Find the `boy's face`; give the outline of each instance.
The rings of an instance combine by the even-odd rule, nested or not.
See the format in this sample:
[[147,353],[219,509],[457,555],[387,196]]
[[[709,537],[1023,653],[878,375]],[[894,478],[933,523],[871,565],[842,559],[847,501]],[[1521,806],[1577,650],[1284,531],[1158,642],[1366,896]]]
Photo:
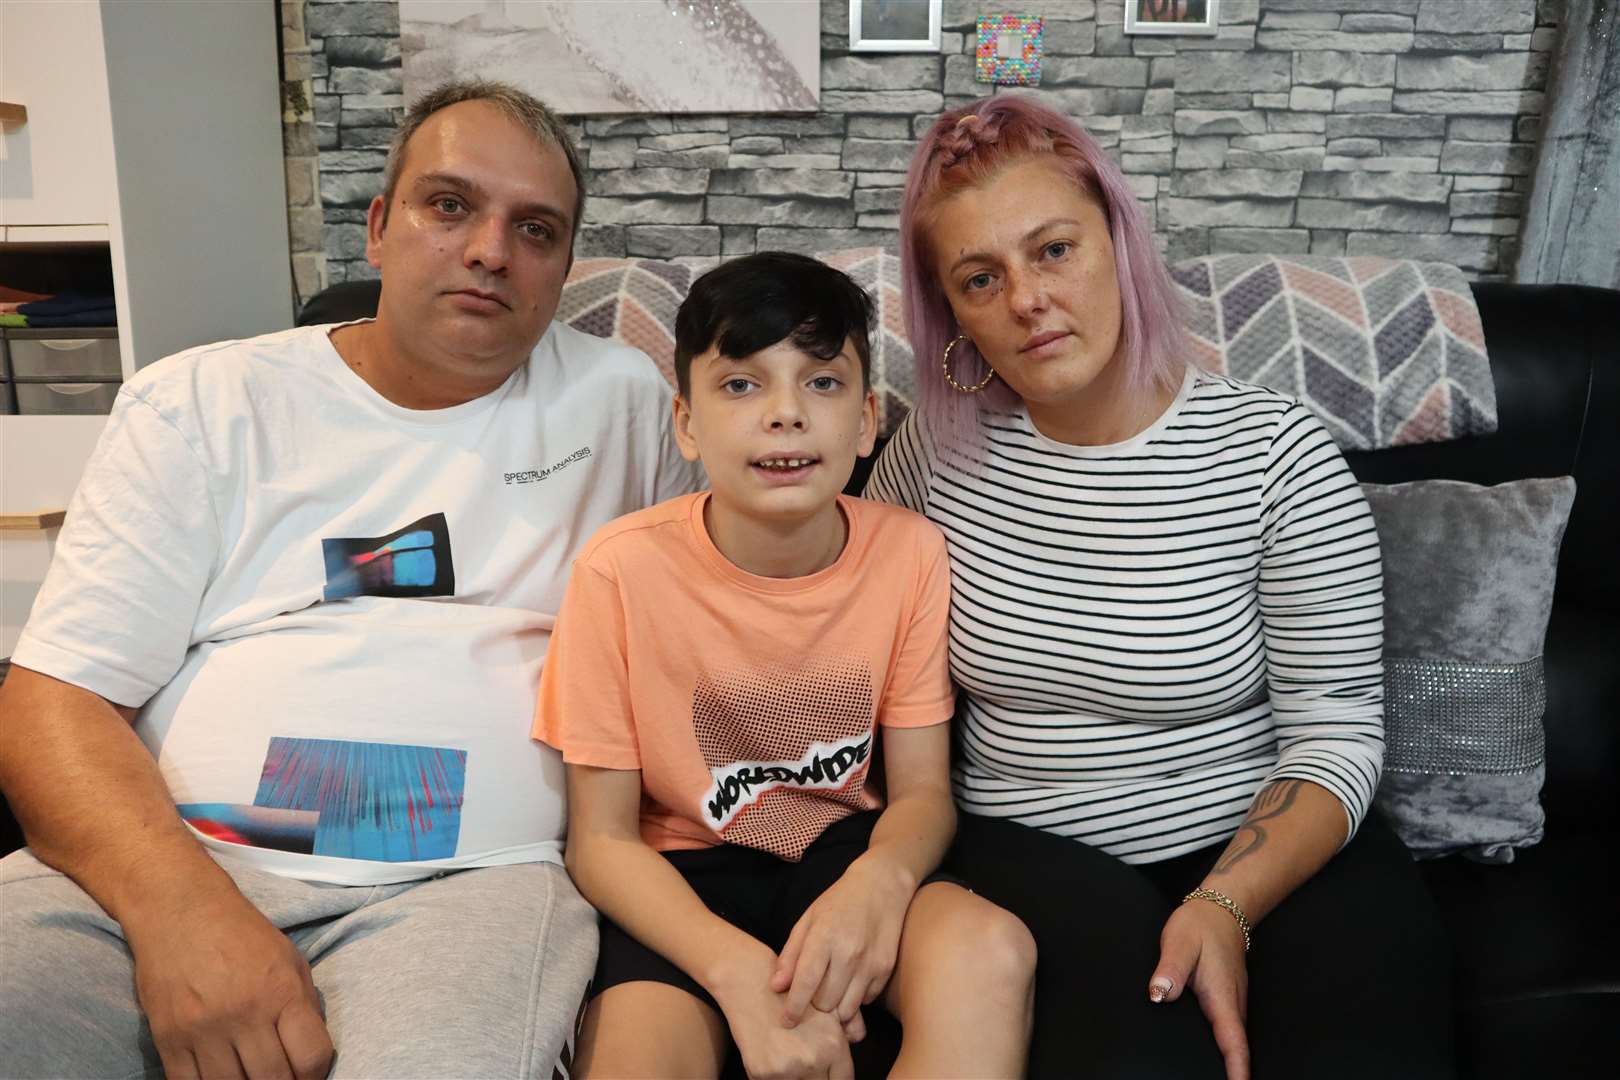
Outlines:
[[834,500],[851,475],[856,457],[872,453],[876,432],[876,398],[864,385],[854,341],[846,340],[840,353],[829,361],[814,357],[785,340],[742,359],[723,357],[714,345],[691,361],[688,394],[674,399],[676,439],[685,458],[704,463],[715,501],[750,517],[784,523],[808,519],[834,508]]

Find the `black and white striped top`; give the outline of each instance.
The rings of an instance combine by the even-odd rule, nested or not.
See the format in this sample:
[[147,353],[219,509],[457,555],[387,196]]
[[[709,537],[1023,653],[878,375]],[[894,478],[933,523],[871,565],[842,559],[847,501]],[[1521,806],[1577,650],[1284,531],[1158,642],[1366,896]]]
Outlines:
[[1010,818],[1086,842],[1133,864],[1159,861],[1224,840],[1236,830],[1261,785],[1286,776],[1316,782],[1342,800],[1354,832],[1371,801],[1382,763],[1382,578],[1378,542],[1369,510],[1339,451],[1308,409],[1278,392],[1190,370],[1176,399],[1156,423],[1126,443],[1096,447],[1069,446],[1042,437],[1025,414],[981,413],[984,443],[976,469],[954,451],[939,451],[916,412],[902,424],[877,464],[865,494],[925,513],[947,536],[952,574],[950,665],[963,694],[957,717],[962,754],[954,776],[958,804],[971,813]]

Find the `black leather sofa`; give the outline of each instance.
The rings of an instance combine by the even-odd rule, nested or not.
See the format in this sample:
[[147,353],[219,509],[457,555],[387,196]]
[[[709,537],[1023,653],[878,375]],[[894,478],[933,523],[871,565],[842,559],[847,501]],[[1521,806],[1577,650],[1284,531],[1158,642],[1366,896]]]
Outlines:
[[1545,839],[1506,866],[1486,866],[1451,857],[1420,865],[1447,925],[1456,961],[1456,1019],[1461,1075],[1470,1080],[1620,1076],[1620,333],[1620,292],[1582,286],[1475,285],[1497,395],[1500,429],[1490,436],[1347,455],[1360,480],[1384,483],[1439,477],[1489,485],[1526,477],[1575,476],[1578,488],[1560,557],[1555,601],[1545,646],[1547,763],[1543,802],[1547,817]]
[[[1443,915],[1455,956],[1455,1015],[1435,1023],[1455,1022],[1463,1080],[1555,1079],[1620,1076],[1620,333],[1620,292],[1578,286],[1475,285],[1495,382],[1501,426],[1492,436],[1348,455],[1360,479],[1386,483],[1438,477],[1489,485],[1526,477],[1575,476],[1578,490],[1562,549],[1556,598],[1545,650],[1547,755],[1546,838],[1509,865],[1481,865],[1455,858],[1423,863],[1421,869]],[[300,323],[339,321],[375,312],[376,283],[337,285],[306,305]],[[8,851],[20,842],[8,813],[0,823],[0,840]],[[859,491],[871,461],[859,464],[848,490]]]

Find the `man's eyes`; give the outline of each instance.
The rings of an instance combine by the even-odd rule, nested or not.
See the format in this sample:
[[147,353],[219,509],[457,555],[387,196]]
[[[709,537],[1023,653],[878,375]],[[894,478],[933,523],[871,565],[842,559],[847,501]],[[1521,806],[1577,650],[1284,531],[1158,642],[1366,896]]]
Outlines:
[[[429,204],[435,211],[446,216],[458,216],[468,213],[470,209],[464,200],[455,195],[440,195],[429,200]],[[521,233],[529,239],[539,241],[549,241],[555,236],[554,230],[549,224],[539,221],[525,221],[518,226]]]

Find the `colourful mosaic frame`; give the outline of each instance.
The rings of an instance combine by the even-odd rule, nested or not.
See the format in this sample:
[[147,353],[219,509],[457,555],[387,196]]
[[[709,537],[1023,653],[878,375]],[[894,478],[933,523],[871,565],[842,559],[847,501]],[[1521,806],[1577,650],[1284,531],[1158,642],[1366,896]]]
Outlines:
[[[1043,20],[1041,16],[1009,15],[981,17],[977,22],[976,81],[1001,85],[1036,85],[1040,83],[1043,46]],[[1017,38],[1023,39],[1021,48],[1014,46],[1017,55],[1004,55],[1006,45]]]

